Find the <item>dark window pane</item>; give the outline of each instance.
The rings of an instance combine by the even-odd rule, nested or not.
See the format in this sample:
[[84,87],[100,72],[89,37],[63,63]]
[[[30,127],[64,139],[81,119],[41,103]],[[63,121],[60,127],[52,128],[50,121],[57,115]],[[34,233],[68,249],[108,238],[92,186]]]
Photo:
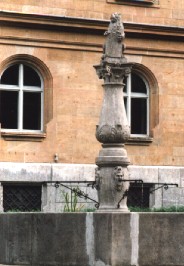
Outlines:
[[10,211],[40,211],[41,209],[41,186],[34,186],[8,185],[4,185],[3,188],[3,207],[5,212]]
[[39,76],[36,71],[31,68],[31,67],[24,65],[24,83],[23,81],[24,86],[34,86],[41,87],[41,81]]
[[127,114],[127,97],[124,97],[124,103],[126,112]]
[[15,64],[17,65],[14,65],[10,67],[6,70],[4,72],[2,75],[1,80],[1,84],[12,85],[16,85],[18,86],[19,69],[19,65]]
[[149,206],[149,201],[150,191],[151,185],[149,184],[139,185],[141,184],[130,184],[130,187],[128,192],[127,203],[128,207],[133,207],[148,208]]
[[131,134],[147,134],[147,99],[139,98],[132,98],[131,101]]
[[0,91],[0,116],[1,128],[12,129],[17,129],[18,121],[17,122],[18,116],[18,92],[12,91]]
[[125,84],[123,90],[125,92],[127,92],[127,82],[128,78],[126,77],[125,76],[123,83]]
[[131,78],[132,78],[131,81],[132,82],[131,85],[132,87],[131,88],[132,92],[143,93],[145,93],[146,95],[147,91],[146,86],[143,80],[137,75],[132,73]]
[[23,129],[34,130],[40,130],[41,128],[41,93],[31,92],[24,92],[24,96],[23,113]]

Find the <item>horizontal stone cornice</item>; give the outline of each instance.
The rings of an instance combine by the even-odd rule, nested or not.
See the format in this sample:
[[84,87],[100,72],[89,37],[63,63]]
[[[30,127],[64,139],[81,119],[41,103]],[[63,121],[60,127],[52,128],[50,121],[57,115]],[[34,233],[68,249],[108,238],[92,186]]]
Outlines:
[[[97,43],[90,43],[70,41],[60,40],[61,41],[48,39],[33,38],[12,36],[2,36],[4,37],[0,37],[0,44],[11,45],[15,45],[33,47],[37,47],[55,49],[77,50],[79,51],[83,50],[93,52],[97,52],[102,53],[102,45]],[[183,59],[184,57],[184,51],[178,50],[176,49],[160,48],[138,47],[127,45],[126,44],[126,48],[125,55],[140,55],[160,57],[176,58]]]
[[[109,22],[108,20],[101,20],[71,17],[46,15],[30,14],[12,12],[0,11],[0,25],[1,31],[0,40],[0,44],[9,45],[16,45],[23,46],[48,48],[74,50],[96,52],[102,53],[102,43],[100,38],[103,38],[103,35],[108,26]],[[175,45],[154,47],[154,41],[161,40],[165,42],[171,41],[172,45],[175,42],[182,43],[184,40],[184,27],[175,27],[159,25],[152,25],[136,23],[124,22],[125,31],[127,39],[132,40],[140,39],[148,41],[152,38],[153,42],[151,46],[150,46],[145,43],[141,46],[132,45],[131,41],[126,46],[125,55],[141,55],[159,57],[178,58],[183,60],[184,56],[184,52],[181,46]],[[81,41],[80,35],[76,38],[77,34],[81,35],[86,34],[86,36],[91,34],[92,38]],[[75,34],[73,39],[67,37],[68,33]],[[25,34],[25,29],[31,30],[29,35]],[[50,37],[49,33],[53,33],[54,31],[56,34]],[[18,36],[16,33],[17,28],[20,28]],[[57,32],[61,35],[59,39],[57,35]],[[44,32],[48,32],[48,35],[45,35]],[[34,30],[38,32],[34,35]],[[95,37],[99,35],[99,39]]]
[[[64,31],[66,29],[72,31],[94,32],[96,34],[102,34],[106,29],[109,23],[109,20],[103,20],[82,18],[76,17],[58,16],[48,15],[21,13],[5,11],[0,11],[0,26],[5,25],[15,27],[20,26],[18,27],[38,28],[50,30],[53,29]],[[162,25],[146,24],[130,22],[125,21],[124,24],[125,30],[127,37],[148,38],[167,39],[172,41],[177,40],[184,41],[184,27],[168,26]]]

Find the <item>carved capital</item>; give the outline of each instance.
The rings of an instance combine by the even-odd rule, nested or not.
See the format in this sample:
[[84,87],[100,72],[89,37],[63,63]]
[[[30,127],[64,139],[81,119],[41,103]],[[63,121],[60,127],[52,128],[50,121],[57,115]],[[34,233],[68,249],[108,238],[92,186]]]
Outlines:
[[104,80],[106,83],[113,82],[123,83],[124,78],[131,72],[131,66],[130,64],[122,63],[116,64],[118,63],[114,63],[114,59],[112,58],[105,58],[101,61],[101,65],[95,66],[97,74],[99,78],[100,79],[104,79]]
[[129,139],[130,133],[130,127],[127,125],[118,125],[112,126],[108,125],[105,125],[101,126],[97,126],[96,131],[96,137],[99,142],[104,143],[124,143]]

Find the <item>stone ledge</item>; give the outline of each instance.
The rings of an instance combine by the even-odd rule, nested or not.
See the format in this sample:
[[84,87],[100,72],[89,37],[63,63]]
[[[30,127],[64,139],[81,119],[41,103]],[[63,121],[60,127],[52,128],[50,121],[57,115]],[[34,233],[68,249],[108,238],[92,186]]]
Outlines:
[[[73,30],[81,30],[89,32],[89,30],[100,34],[100,36],[106,30],[108,23],[109,25],[109,20],[104,20],[84,18],[61,16],[45,15],[26,13],[11,12],[5,11],[0,11],[0,24],[5,25],[14,26],[21,25],[30,27],[35,28],[35,27],[50,30],[68,29],[69,28]],[[161,25],[148,24],[128,22],[124,22],[125,30],[126,34],[138,34],[139,38],[144,38],[151,37],[155,36],[156,39],[172,39],[172,41],[177,40],[184,40],[184,27]]]
[[[86,182],[95,180],[95,168],[98,167],[94,164],[78,164],[46,163],[20,163],[0,162],[0,182],[10,181],[11,182],[34,182],[57,181],[82,181]],[[184,186],[184,167],[166,166],[147,166],[129,165],[128,168],[130,175],[130,179],[141,179],[145,182],[151,183],[164,182],[177,183]]]
[[11,141],[15,141],[19,140],[24,141],[34,141],[39,142],[37,141],[42,141],[46,138],[46,134],[41,132],[36,133],[28,132],[9,132],[1,131],[1,137],[2,137],[6,140]]

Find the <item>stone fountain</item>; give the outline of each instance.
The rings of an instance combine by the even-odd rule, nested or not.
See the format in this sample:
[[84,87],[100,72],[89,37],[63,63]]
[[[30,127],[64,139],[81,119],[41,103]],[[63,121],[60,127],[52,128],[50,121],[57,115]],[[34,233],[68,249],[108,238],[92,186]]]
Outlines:
[[105,33],[106,39],[103,50],[103,55],[100,64],[94,66],[99,78],[104,80],[103,89],[104,87],[104,97],[99,122],[96,129],[96,137],[98,141],[102,143],[102,147],[96,160],[97,167],[96,172],[96,186],[98,190],[99,201],[100,205],[98,211],[101,212],[128,212],[127,203],[127,194],[129,186],[129,176],[127,167],[129,164],[129,160],[127,156],[127,153],[124,147],[124,143],[129,139],[130,134],[130,130],[127,119],[126,114],[123,97],[123,89],[125,85],[124,82],[126,77],[131,71],[131,64],[127,62],[127,60],[124,55],[124,51],[125,47],[123,43],[125,36],[124,29],[120,14],[115,13],[111,15],[110,23],[108,29]]

